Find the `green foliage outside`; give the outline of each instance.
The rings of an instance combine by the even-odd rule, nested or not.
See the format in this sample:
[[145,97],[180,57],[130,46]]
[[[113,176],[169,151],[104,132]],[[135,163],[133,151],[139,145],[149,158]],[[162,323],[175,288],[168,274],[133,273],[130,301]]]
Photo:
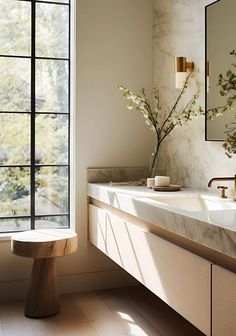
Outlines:
[[[235,108],[236,100],[236,65],[234,62],[228,71],[224,74],[219,74],[218,84],[220,91],[221,96],[225,97],[226,101],[224,105],[213,108],[207,111],[207,118],[210,120],[227,112],[233,112],[236,120],[236,112]],[[230,158],[236,154],[236,122],[231,122],[233,123],[225,125],[225,130],[226,138],[223,144],[223,147],[225,150],[226,155]],[[236,50],[229,52],[234,57],[236,57]]]
[[[0,57],[0,69],[1,73],[0,90],[0,216],[30,215],[30,169],[21,167],[11,168],[4,168],[3,165],[30,165],[30,146],[31,136],[30,132],[31,114],[31,60],[26,58],[16,58]],[[68,164],[68,118],[67,114],[68,110],[68,62],[64,61],[42,60],[36,60],[36,112],[45,112],[36,116],[35,140],[36,164]],[[29,1],[0,1],[0,55],[30,56],[31,48],[31,5]],[[36,56],[68,58],[68,6],[63,6],[50,4],[36,3]],[[68,169],[61,167],[44,167],[36,170],[36,214],[68,213]],[[46,112],[57,112],[66,113],[62,115],[46,114]]]

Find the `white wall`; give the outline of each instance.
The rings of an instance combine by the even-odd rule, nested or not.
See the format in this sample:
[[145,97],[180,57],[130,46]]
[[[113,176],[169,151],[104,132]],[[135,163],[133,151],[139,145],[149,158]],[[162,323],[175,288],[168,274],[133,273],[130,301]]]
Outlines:
[[[77,40],[76,107],[76,141],[75,145],[76,157],[76,177],[75,181],[76,191],[76,227],[79,237],[79,247],[78,254],[64,258],[59,261],[60,284],[63,292],[110,286],[128,282],[127,277],[109,260],[94,248],[87,244],[87,208],[86,185],[86,167],[147,166],[153,139],[141,116],[134,112],[126,110],[125,103],[115,86],[119,82],[133,89],[144,87],[150,88],[152,83],[152,0],[77,0]],[[31,261],[26,259],[11,255],[9,241],[4,242],[0,241],[0,298],[24,296],[30,271]]]
[[[207,0],[153,0],[154,6],[153,58],[153,81],[155,86],[159,86],[162,92],[169,97],[169,103],[176,92],[174,85],[174,56],[185,56],[194,62],[197,70],[196,79],[200,86],[201,92],[200,104],[204,107],[204,77],[205,55],[204,51],[205,41],[205,6],[213,1]],[[203,116],[199,119],[194,121],[189,125],[176,129],[172,134],[163,144],[162,152],[166,159],[167,170],[174,182],[182,184],[186,186],[203,189],[207,189],[207,182],[211,177],[220,176],[232,176],[235,174],[236,158],[228,159],[222,147],[222,143],[218,142],[205,142],[205,122]],[[227,185],[232,186],[231,182]]]

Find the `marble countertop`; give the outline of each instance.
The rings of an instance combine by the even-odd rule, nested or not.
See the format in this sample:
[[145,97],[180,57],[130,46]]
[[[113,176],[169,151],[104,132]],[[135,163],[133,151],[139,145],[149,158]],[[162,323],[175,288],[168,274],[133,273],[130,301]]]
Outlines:
[[[179,235],[231,257],[236,258],[236,210],[220,210],[198,211],[190,211],[182,210],[173,206],[154,201],[148,197],[158,196],[162,197],[166,196],[195,195],[203,195],[218,198],[218,195],[204,191],[189,189],[183,189],[177,192],[156,192],[143,186],[128,186],[110,185],[107,183],[88,183],[88,196],[100,201],[106,204],[149,222],[159,226]],[[228,199],[226,202],[234,202]]]

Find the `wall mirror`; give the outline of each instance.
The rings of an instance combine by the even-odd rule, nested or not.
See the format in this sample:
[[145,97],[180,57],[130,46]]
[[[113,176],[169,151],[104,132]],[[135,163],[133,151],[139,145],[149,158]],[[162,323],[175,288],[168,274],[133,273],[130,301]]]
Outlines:
[[233,110],[223,113],[223,115],[213,118],[213,120],[208,120],[212,109],[222,106],[225,106],[227,100],[227,96],[223,96],[220,92],[221,88],[219,84],[219,77],[221,73],[225,79],[228,70],[232,70],[236,74],[236,68],[231,64],[236,63],[236,56],[229,53],[236,49],[236,0],[218,0],[205,7],[206,29],[206,86],[205,94],[206,98],[206,140],[211,141],[223,141],[226,137],[225,133],[227,124],[230,125],[235,121],[234,111]]

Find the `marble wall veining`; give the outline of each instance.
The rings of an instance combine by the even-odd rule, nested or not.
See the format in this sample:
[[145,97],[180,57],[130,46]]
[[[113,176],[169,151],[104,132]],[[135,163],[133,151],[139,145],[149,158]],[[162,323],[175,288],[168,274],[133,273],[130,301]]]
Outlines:
[[[196,64],[196,75],[190,89],[193,93],[199,86],[200,90],[200,104],[204,107],[204,73],[205,51],[205,6],[213,2],[209,0],[153,0],[154,17],[153,38],[153,84],[160,89],[163,96],[169,104],[173,103],[173,97],[176,96],[174,69],[174,56],[186,56]],[[194,188],[207,189],[207,183],[210,178],[214,176],[233,176],[236,172],[236,157],[229,159],[225,154],[221,142],[217,142],[205,141],[205,123],[204,116],[185,126],[177,128],[173,132],[165,141],[162,148],[162,155],[165,159],[167,172],[171,176],[173,181],[177,183]],[[232,183],[228,184],[231,190]]]

